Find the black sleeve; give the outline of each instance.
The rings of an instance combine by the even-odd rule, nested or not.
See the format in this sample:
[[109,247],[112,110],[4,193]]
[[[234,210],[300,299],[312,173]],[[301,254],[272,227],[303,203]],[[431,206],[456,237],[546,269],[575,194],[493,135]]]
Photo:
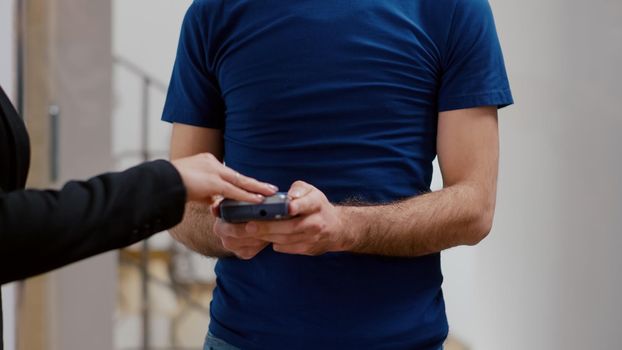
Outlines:
[[42,191],[30,190],[16,191],[0,195],[0,284],[22,279],[54,269],[100,253],[127,246],[173,226],[180,222],[183,216],[186,193],[179,172],[168,162],[160,160],[143,164],[120,173],[105,174],[83,182],[70,182],[59,191]]

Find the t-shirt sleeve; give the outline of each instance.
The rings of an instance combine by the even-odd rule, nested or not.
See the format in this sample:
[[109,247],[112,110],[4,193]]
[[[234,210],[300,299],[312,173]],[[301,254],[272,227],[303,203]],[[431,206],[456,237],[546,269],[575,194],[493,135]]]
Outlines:
[[451,24],[443,56],[442,71],[438,103],[439,111],[444,111],[485,106],[496,106],[501,108],[509,105],[513,102],[502,53],[491,8],[487,0],[458,0],[452,16]]
[[204,22],[205,10],[199,3],[194,2],[188,10],[183,21],[176,58],[163,112],[162,120],[173,123],[178,123],[210,128],[221,129],[224,125],[224,103],[216,77],[211,70],[208,61],[206,31],[208,27]]

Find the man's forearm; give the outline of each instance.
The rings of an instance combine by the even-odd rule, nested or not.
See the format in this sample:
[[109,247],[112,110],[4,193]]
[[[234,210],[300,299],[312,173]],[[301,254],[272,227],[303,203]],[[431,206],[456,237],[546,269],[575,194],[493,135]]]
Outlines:
[[223,257],[232,256],[233,254],[224,248],[220,239],[213,233],[213,227],[216,219],[211,213],[209,205],[198,203],[187,203],[185,214],[183,221],[176,227],[170,231],[171,235],[177,240],[182,243],[190,249],[195,251],[203,255],[213,257]]
[[460,245],[474,245],[486,236],[490,229],[494,212],[494,196],[486,195],[476,187],[465,184],[459,184],[439,191],[426,194],[393,204],[380,206],[358,207],[340,206],[348,236],[351,240],[348,250],[358,253],[408,257],[422,256]]

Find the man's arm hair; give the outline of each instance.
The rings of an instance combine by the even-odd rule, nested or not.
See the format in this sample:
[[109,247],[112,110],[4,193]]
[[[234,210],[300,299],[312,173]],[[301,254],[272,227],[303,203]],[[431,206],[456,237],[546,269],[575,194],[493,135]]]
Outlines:
[[222,245],[221,241],[213,232],[213,226],[216,219],[211,213],[210,206],[202,203],[191,202],[186,205],[185,215],[182,222],[177,226],[169,231],[172,236],[178,241],[182,243],[190,249],[206,256],[215,257],[221,257],[232,256],[232,253],[226,250]]
[[[216,257],[232,256],[232,253],[224,248],[219,238],[214,235],[213,228],[216,218],[211,214],[210,205],[202,203],[187,203],[183,220],[179,225],[170,230],[171,235],[178,241],[194,251],[207,256]],[[223,150],[221,130],[198,127],[174,123],[171,141],[171,156],[172,160],[200,153],[209,152],[222,161]]]
[[440,165],[443,177],[444,188],[439,191],[425,194],[392,204],[379,206],[345,206],[339,207],[345,219],[344,225],[352,238],[349,251],[360,253],[392,256],[413,257],[429,254],[460,245],[475,245],[485,238],[491,229],[495,208],[498,165],[498,138],[497,109],[493,106],[440,113],[437,146]]

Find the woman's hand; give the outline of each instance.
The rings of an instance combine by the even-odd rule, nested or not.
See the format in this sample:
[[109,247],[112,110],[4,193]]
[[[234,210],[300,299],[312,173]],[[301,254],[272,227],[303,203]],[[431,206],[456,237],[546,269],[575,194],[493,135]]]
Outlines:
[[211,203],[221,197],[248,202],[260,203],[266,197],[275,194],[278,189],[274,186],[269,184],[260,182],[254,179],[244,176],[222,164],[216,157],[209,153],[202,153],[194,156],[178,159],[171,162],[179,172],[187,191],[187,201],[199,201]]

